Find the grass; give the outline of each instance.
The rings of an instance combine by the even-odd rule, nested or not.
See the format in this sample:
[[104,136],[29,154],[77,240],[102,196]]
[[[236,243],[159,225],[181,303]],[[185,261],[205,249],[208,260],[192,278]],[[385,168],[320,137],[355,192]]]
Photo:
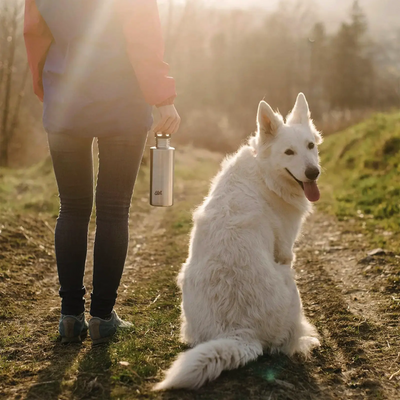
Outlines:
[[[377,114],[363,122],[347,129],[327,137],[321,147],[321,164],[324,170],[320,180],[321,185],[322,198],[318,205],[319,209],[335,215],[339,221],[343,221],[345,230],[361,237],[370,249],[375,247],[384,248],[387,252],[385,257],[365,261],[373,264],[362,274],[372,280],[378,279],[376,284],[370,288],[374,291],[380,291],[384,288],[386,293],[398,293],[400,286],[400,261],[397,255],[400,243],[400,112],[391,114]],[[388,307],[393,314],[393,319],[398,318],[399,303],[394,300]],[[378,277],[384,277],[382,281]]]
[[55,218],[58,211],[58,198],[54,175],[50,158],[46,158],[45,160],[28,169],[14,170],[0,169],[0,212],[4,213],[33,214],[42,214]]
[[321,148],[321,163],[325,171],[321,178],[322,199],[319,205],[322,209],[336,215],[339,220],[344,220],[354,224],[355,228],[367,236],[372,243],[390,250],[397,250],[400,243],[400,220],[399,216],[400,208],[400,113],[392,114],[378,114],[359,124],[326,138]]

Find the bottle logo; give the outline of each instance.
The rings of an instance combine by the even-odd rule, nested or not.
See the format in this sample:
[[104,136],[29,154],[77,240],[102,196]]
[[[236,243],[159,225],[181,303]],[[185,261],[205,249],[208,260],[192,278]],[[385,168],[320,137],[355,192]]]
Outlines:
[[157,190],[157,192],[156,190],[154,194],[157,195],[162,195],[162,190]]

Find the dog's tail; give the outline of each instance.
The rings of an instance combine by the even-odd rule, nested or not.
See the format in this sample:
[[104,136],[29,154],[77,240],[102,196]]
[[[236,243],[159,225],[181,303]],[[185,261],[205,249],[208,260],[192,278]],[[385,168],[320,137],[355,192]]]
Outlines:
[[152,390],[179,389],[177,388],[194,389],[198,389],[207,381],[211,381],[215,379],[225,370],[235,369],[255,359],[263,353],[261,342],[254,340],[247,340],[235,337],[236,338],[222,338],[213,340],[200,344],[186,352],[180,354],[170,369],[166,372],[166,376],[164,380],[156,385]]

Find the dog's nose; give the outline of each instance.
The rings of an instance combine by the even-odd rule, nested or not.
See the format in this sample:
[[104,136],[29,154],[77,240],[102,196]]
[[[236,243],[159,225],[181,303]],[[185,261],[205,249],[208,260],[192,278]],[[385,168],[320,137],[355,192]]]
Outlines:
[[312,180],[316,180],[320,173],[319,169],[316,167],[308,167],[305,172],[305,175],[308,179]]

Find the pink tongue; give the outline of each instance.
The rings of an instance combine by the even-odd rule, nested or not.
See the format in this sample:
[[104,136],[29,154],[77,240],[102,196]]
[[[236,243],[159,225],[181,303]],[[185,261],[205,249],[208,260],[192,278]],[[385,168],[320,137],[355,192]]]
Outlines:
[[314,202],[318,201],[320,197],[320,193],[316,182],[314,181],[312,182],[303,182],[304,190],[305,195],[309,201]]

